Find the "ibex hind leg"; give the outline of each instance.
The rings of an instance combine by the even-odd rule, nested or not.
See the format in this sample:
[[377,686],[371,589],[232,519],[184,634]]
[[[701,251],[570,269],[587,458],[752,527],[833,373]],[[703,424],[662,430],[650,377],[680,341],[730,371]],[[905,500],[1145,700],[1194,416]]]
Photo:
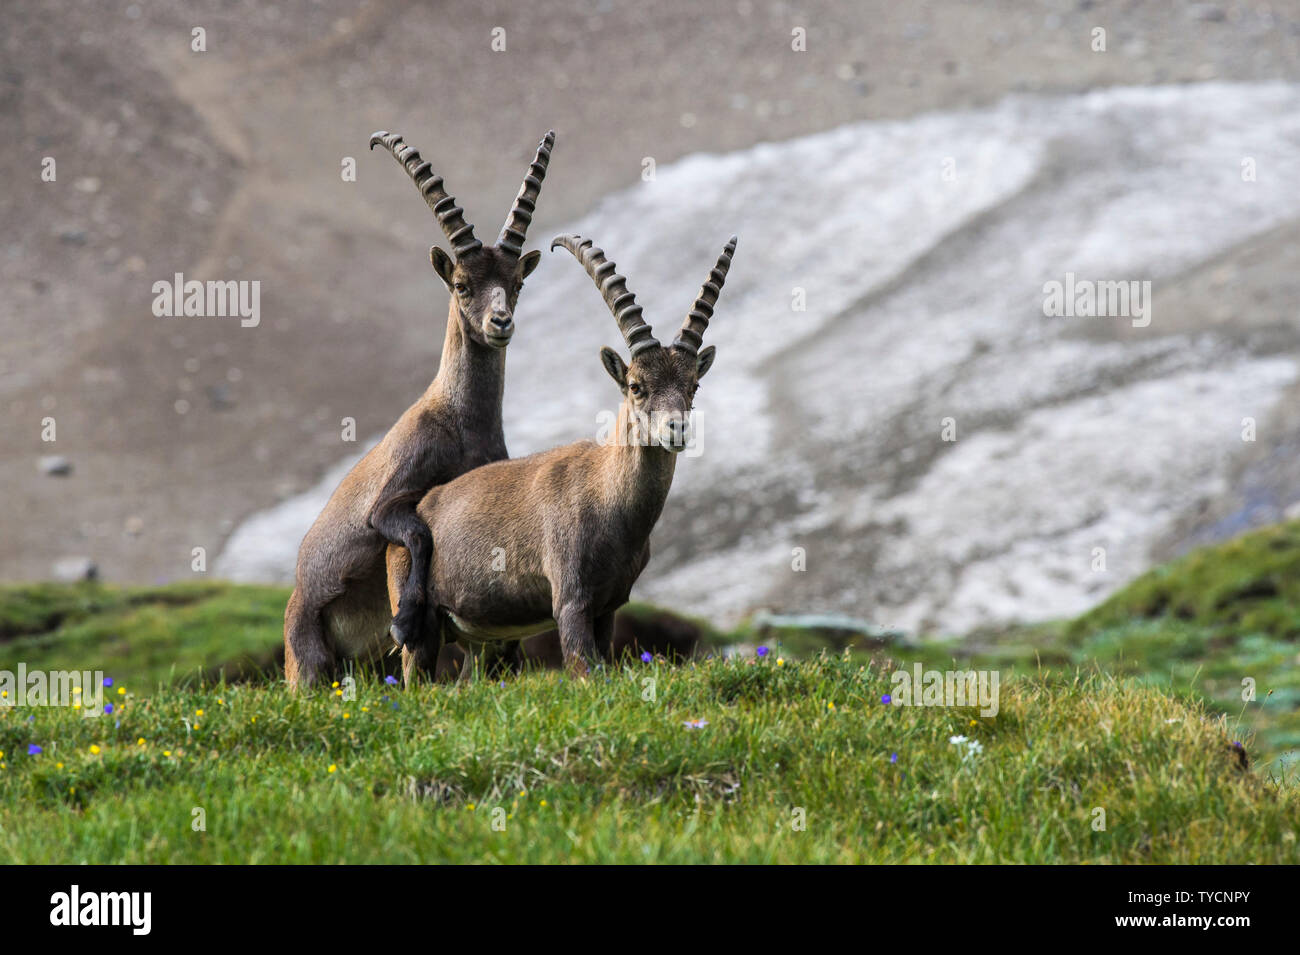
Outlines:
[[285,619],[285,668],[286,680],[290,688],[309,687],[328,679],[336,668],[336,659],[326,638],[321,610],[307,605],[296,588],[287,603]]
[[614,611],[595,617],[593,624],[593,640],[595,652],[598,659],[607,662],[614,662],[613,647],[613,637],[615,621]]
[[519,674],[523,668],[523,656],[520,640],[496,641],[486,646],[483,653],[483,664],[485,673],[488,679],[499,680],[507,676]]
[[585,677],[599,662],[595,637],[596,620],[586,609],[574,604],[568,604],[560,607],[555,614],[566,669],[573,677]]
[[462,648],[464,656],[464,661],[456,682],[463,684],[472,684],[482,675],[484,668],[484,644],[462,638],[458,642]]

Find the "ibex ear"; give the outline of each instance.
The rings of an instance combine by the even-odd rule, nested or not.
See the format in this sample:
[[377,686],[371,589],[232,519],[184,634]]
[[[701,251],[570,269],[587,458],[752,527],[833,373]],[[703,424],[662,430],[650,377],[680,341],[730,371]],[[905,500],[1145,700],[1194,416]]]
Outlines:
[[528,253],[521,258],[517,265],[517,272],[520,282],[533,272],[541,260],[541,252],[537,250]]
[[626,390],[627,384],[627,365],[615,350],[607,346],[602,348],[600,353],[603,365],[608,373],[618,385],[621,390]]
[[442,280],[450,292],[453,286],[453,279],[454,263],[450,256],[439,247],[433,246],[430,250],[430,261],[435,271]]
[[702,379],[713,363],[716,355],[716,350],[714,346],[708,346],[699,352],[697,358],[697,380]]

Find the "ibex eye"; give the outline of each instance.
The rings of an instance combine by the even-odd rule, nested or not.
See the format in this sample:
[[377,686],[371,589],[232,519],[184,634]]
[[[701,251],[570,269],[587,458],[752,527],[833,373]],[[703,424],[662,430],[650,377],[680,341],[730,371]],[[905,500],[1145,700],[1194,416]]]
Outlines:
[[632,395],[639,397],[642,393],[643,389],[639,383],[634,382],[629,385],[629,389]]

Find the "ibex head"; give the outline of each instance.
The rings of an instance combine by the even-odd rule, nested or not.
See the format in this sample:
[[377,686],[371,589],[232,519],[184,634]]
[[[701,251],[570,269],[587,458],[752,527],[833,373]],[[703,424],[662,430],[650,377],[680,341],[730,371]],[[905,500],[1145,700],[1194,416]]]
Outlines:
[[738,238],[732,236],[717,261],[673,343],[665,348],[654,338],[650,327],[641,317],[642,310],[613,263],[590,240],[574,234],[555,237],[550,247],[563,246],[577,258],[596,284],[616,320],[630,351],[630,364],[609,346],[600,350],[604,367],[623,392],[625,407],[641,441],[676,453],[685,449],[690,441],[690,413],[698,383],[714,362],[715,348],[699,348],[730,266]]
[[452,246],[452,256],[435,246],[430,249],[430,262],[454,298],[456,312],[468,337],[480,344],[504,349],[514,333],[513,311],[525,278],[537,267],[541,252],[523,253],[523,247],[556,136],[552,130],[543,138],[496,244],[485,248],[464,218],[463,211],[443,187],[443,178],[434,174],[429,163],[422,160],[417,150],[403,142],[401,135],[379,131],[371,136],[370,147],[382,145],[402,164],[442,226]]

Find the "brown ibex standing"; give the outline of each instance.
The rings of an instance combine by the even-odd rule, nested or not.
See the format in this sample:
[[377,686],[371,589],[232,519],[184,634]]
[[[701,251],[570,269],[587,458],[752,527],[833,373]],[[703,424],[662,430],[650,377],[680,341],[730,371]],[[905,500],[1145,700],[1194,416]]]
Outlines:
[[430,165],[396,133],[376,132],[369,146],[382,145],[403,165],[451,242],[454,259],[436,246],[430,249],[431,264],[451,293],[445,340],[436,378],[379,443],[344,478],[300,545],[295,584],[285,615],[285,670],[289,685],[310,684],[332,671],[340,656],[354,658],[378,655],[387,644],[390,619],[385,590],[385,544],[400,545],[415,569],[392,612],[391,631],[396,642],[421,641],[425,619],[424,588],[431,545],[429,530],[414,508],[428,490],[482,464],[508,457],[501,426],[505,349],[514,331],[513,310],[525,277],[537,266],[541,252],[523,253],[524,243],[554,141],[553,131],[542,140],[496,245],[484,247]]
[[[604,444],[584,441],[521,458],[488,464],[428,492],[417,509],[435,542],[427,576],[428,640],[403,646],[403,670],[408,683],[419,673],[431,673],[443,639],[454,639],[465,648],[467,660],[461,676],[472,675],[483,647],[520,639],[558,626],[566,668],[584,674],[596,655],[597,640],[608,644],[616,610],[627,602],[633,584],[649,560],[649,536],[661,512],[673,478],[677,452],[687,448],[691,405],[699,382],[714,360],[715,348],[699,348],[730,265],[737,238],[730,239],[670,348],[655,340],[623,278],[591,242],[575,235],[554,240],[576,256],[597,284],[630,349],[630,364],[608,347],[601,349],[602,363],[623,394],[616,432]],[[397,608],[406,597],[405,588],[414,573],[408,549],[390,545],[387,554],[390,603]]]

